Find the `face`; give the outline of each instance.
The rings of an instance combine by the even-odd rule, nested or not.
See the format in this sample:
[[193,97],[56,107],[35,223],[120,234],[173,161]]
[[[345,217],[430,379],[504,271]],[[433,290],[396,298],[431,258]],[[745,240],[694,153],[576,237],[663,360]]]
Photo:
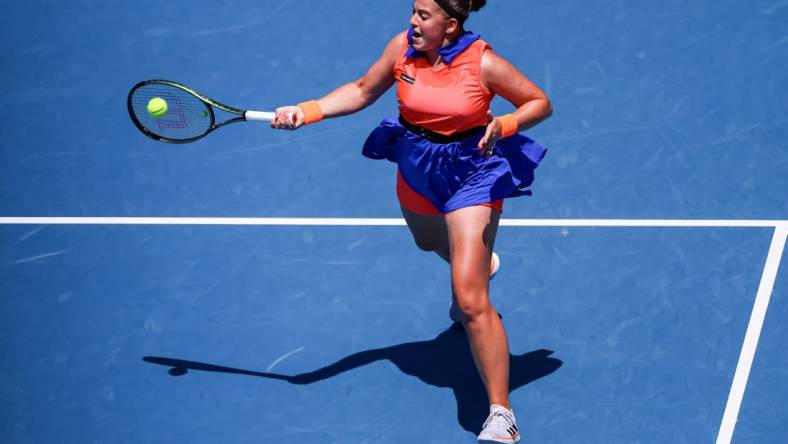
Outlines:
[[457,27],[457,20],[449,18],[437,4],[432,0],[415,0],[413,4],[413,11],[409,23],[414,30],[412,47],[417,50],[429,52],[439,49],[448,42],[448,37]]

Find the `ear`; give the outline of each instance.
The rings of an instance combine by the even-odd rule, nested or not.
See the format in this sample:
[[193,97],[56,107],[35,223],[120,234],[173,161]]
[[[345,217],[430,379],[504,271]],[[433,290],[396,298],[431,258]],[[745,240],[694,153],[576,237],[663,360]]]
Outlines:
[[452,34],[460,28],[460,24],[458,20],[454,18],[449,18],[447,23],[446,34],[448,35]]

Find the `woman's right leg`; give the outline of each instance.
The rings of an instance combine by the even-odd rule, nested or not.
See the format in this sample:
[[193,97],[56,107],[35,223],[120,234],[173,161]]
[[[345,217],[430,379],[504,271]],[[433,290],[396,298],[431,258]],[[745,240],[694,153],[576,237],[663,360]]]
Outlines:
[[440,214],[436,215],[425,215],[412,212],[401,205],[401,211],[417,245],[421,250],[434,252],[449,264],[450,258],[448,230],[444,217]]
[[442,215],[429,200],[412,189],[398,170],[396,181],[396,191],[402,213],[417,245],[421,250],[435,252],[448,263],[450,258],[448,232],[446,223]]

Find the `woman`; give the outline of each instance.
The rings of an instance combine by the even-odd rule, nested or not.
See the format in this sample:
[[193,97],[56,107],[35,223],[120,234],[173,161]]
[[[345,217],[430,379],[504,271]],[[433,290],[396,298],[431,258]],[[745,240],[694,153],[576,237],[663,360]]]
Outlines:
[[[371,104],[396,82],[400,119],[386,119],[371,133],[364,146],[363,154],[374,159],[387,159],[398,164],[397,191],[403,215],[418,247],[436,253],[450,264],[453,294],[450,316],[461,323],[466,330],[472,355],[487,392],[490,405],[490,414],[479,437],[479,441],[518,442],[519,435],[508,397],[509,365],[508,341],[503,325],[488,297],[489,276],[496,271],[499,262],[493,248],[504,198],[530,194],[525,189],[533,180],[533,172],[546,150],[533,141],[516,133],[534,125],[552,114],[551,104],[542,91],[474,34],[464,30],[463,26],[470,13],[483,7],[486,0],[415,0],[408,30],[396,35],[364,76],[335,90],[323,98],[277,109],[273,127],[292,130],[327,118],[351,114]],[[493,119],[489,111],[490,102],[496,93],[517,107],[511,114]]]

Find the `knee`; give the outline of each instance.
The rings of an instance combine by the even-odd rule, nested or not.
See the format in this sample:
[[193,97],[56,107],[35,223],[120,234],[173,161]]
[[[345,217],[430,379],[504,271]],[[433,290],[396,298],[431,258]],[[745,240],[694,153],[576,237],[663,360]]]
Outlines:
[[493,310],[492,306],[486,298],[476,298],[472,299],[459,297],[457,302],[457,306],[464,320],[468,322],[472,321],[492,312]]
[[466,320],[473,320],[494,311],[486,292],[455,286],[455,302],[458,309]]

